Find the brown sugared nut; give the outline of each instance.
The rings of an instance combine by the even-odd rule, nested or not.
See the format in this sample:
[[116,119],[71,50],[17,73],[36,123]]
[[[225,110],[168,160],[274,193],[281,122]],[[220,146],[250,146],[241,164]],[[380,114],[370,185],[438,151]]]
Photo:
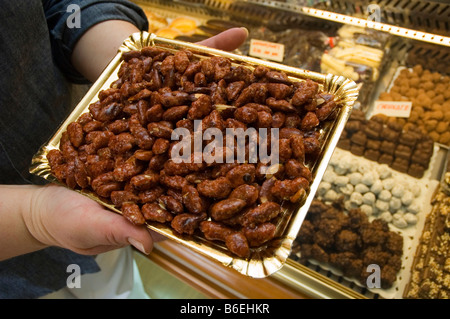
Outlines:
[[73,173],[74,171],[74,176],[75,180],[79,187],[83,189],[88,187],[89,185],[90,179],[91,179],[87,174],[86,168],[83,161],[78,157],[76,157],[73,162],[74,166]]
[[242,233],[238,232],[234,232],[228,235],[227,235],[225,239],[225,243],[227,247],[230,251],[234,253],[238,256],[242,258],[248,257],[250,253],[248,242],[246,238]]
[[258,111],[250,107],[244,106],[239,108],[234,112],[234,116],[236,120],[240,121],[240,122],[248,124],[253,123],[258,120]]
[[169,222],[173,220],[173,215],[166,210],[162,208],[162,207],[155,203],[147,203],[142,206],[142,213],[145,219],[145,220],[158,222],[161,223]]
[[201,119],[207,115],[212,111],[212,104],[211,99],[208,95],[202,94],[193,102],[192,102],[191,106],[188,112],[187,118],[193,120],[197,119]]
[[298,177],[292,180],[284,180],[280,181],[280,180],[275,181],[274,185],[271,189],[273,195],[281,200],[290,200],[292,196],[293,196],[302,189],[306,191],[309,187],[309,181],[303,177]]
[[194,234],[195,230],[199,228],[200,223],[206,219],[207,215],[206,213],[196,214],[192,214],[184,213],[175,216],[171,222],[171,226],[174,230],[180,234],[186,234],[190,235]]
[[128,202],[136,203],[136,205],[139,201],[139,197],[133,193],[129,191],[112,191],[110,197],[112,202],[115,206],[120,208],[121,207],[123,203]]
[[303,119],[302,120],[301,125],[301,129],[305,131],[309,131],[318,126],[320,122],[315,112],[307,112]]
[[153,122],[148,124],[147,128],[150,135],[155,137],[158,138],[171,139],[171,137],[173,130],[160,122]]
[[314,98],[318,91],[318,85],[317,83],[313,81],[308,79],[308,80],[299,83],[297,88],[292,98],[292,104],[297,107],[301,106],[307,103],[308,103]]
[[145,191],[139,192],[139,195],[138,193],[140,203],[144,204],[147,203],[151,203],[157,201],[160,196],[164,194],[165,190],[161,186],[157,186],[153,188]]
[[182,201],[180,201],[174,197],[169,195],[164,195],[166,196],[161,196],[158,200],[159,202],[165,206],[167,210],[173,213],[177,214],[181,214],[184,210],[184,208],[181,202]]
[[93,189],[99,196],[107,198],[110,197],[111,192],[113,191],[117,191],[121,189],[121,186],[119,182],[118,183],[114,177],[114,176],[113,172],[109,172],[100,175],[93,180],[91,185]]
[[281,212],[281,207],[278,203],[269,201],[261,204],[245,213],[243,217],[243,226],[253,228],[257,225],[267,222],[273,219],[278,216]]
[[211,240],[218,240],[224,242],[225,242],[227,236],[235,231],[232,230],[232,229],[218,222],[210,221],[202,221],[200,224],[200,229],[203,234],[204,234],[206,239]]
[[230,200],[232,198],[244,200],[246,202],[246,206],[250,206],[254,204],[258,199],[259,195],[259,191],[257,187],[253,186],[254,185],[243,184],[234,189],[229,196]]
[[275,235],[276,230],[276,226],[270,222],[266,222],[255,227],[254,228],[246,227],[242,230],[249,243],[250,247],[258,247],[272,239]]
[[246,201],[239,199],[233,198],[229,198],[218,202],[214,204],[210,207],[210,214],[213,219],[217,221],[220,221],[228,219],[232,217],[241,211],[246,205]]
[[135,203],[130,202],[126,202],[122,204],[121,211],[124,217],[128,220],[135,225],[143,225],[145,222],[145,220],[138,205]]
[[182,193],[183,203],[185,207],[190,213],[195,214],[199,214],[206,211],[206,209],[204,201],[200,196],[197,190],[194,186],[187,184],[182,187]]
[[201,182],[197,185],[197,189],[200,194],[206,197],[218,199],[222,199],[227,197],[230,193],[232,189],[232,185],[230,181],[225,177],[220,177],[214,180],[205,180]]
[[158,185],[160,176],[156,173],[149,171],[150,172],[146,172],[143,174],[135,175],[130,179],[130,183],[133,187],[135,189],[139,191],[144,191],[149,189]]
[[227,179],[230,181],[233,187],[237,187],[243,184],[249,184],[253,183],[255,179],[256,171],[255,166],[251,164],[241,164],[237,166],[228,171],[226,174]]
[[82,145],[84,141],[84,137],[83,128],[81,124],[76,122],[73,122],[68,125],[67,129],[68,135],[70,141],[73,146],[78,148]]
[[295,159],[289,159],[285,164],[285,173],[287,178],[292,179],[299,177],[303,177],[307,179],[310,183],[312,180],[312,174],[310,170],[302,163]]
[[108,148],[113,152],[117,154],[121,154],[125,153],[129,151],[134,147],[136,139],[130,133],[124,132],[119,134],[112,137],[111,138],[108,143]]

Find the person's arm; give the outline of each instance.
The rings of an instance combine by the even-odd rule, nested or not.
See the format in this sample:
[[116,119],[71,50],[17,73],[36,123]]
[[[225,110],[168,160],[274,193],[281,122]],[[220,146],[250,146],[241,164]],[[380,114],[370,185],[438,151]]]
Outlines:
[[150,232],[144,227],[135,226],[120,215],[107,210],[99,204],[85,196],[61,186],[51,185],[46,186],[0,185],[0,232],[1,236],[0,247],[0,261],[51,246],[63,247],[78,253],[88,255],[94,255],[114,249],[127,246],[131,244],[144,253],[149,253],[152,249],[154,243]]
[[[132,34],[140,31],[132,24],[125,21],[105,21],[94,26],[82,36],[75,46],[72,57],[72,62],[76,69],[84,76],[91,81],[95,81],[117,52],[118,49],[125,39]],[[235,28],[224,31],[220,34],[198,43],[203,45],[216,48],[222,50],[230,51],[240,46],[245,40],[248,35],[247,29],[243,28]]]

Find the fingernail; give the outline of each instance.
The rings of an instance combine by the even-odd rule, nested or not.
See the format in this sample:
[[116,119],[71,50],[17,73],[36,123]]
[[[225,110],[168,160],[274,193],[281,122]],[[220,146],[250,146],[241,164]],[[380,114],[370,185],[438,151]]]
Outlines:
[[246,32],[246,36],[250,35],[249,34],[249,32],[247,28],[243,27],[240,28],[242,29]]
[[149,254],[146,250],[145,252],[144,245],[140,242],[138,241],[133,238],[128,238],[128,241],[130,244],[131,245],[144,254],[148,255]]

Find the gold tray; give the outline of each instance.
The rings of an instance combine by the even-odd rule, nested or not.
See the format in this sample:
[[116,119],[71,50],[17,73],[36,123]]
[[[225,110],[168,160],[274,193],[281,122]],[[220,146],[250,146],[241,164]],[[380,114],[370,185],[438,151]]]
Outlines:
[[[59,142],[62,134],[70,123],[77,120],[80,115],[88,111],[89,105],[97,101],[99,92],[110,87],[111,83],[117,79],[117,72],[121,63],[121,53],[133,50],[138,50],[148,46],[160,47],[173,52],[183,49],[190,49],[196,57],[203,59],[213,56],[221,56],[229,58],[233,63],[252,68],[263,65],[272,69],[285,72],[292,81],[300,81],[310,79],[318,82],[323,92],[334,94],[336,103],[341,105],[338,114],[333,122],[329,122],[322,130],[322,148],[318,157],[314,163],[307,163],[313,175],[313,181],[304,201],[295,205],[282,205],[283,209],[275,237],[263,247],[253,249],[250,257],[245,259],[237,257],[229,252],[224,245],[209,241],[199,236],[181,236],[176,233],[168,226],[156,223],[146,223],[148,228],[215,260],[226,266],[231,267],[242,274],[256,278],[262,278],[270,275],[282,268],[291,252],[292,244],[297,235],[330,159],[351,112],[354,103],[358,95],[358,91],[356,83],[346,78],[329,74],[322,74],[231,53],[195,44],[174,40],[162,38],[146,32],[139,32],[131,35],[123,44],[116,55],[74,110],[62,124],[54,135],[34,156],[30,168],[30,172],[51,182],[60,184],[52,174],[46,155],[50,150],[59,148]],[[102,200],[92,193],[77,191],[98,202],[116,213],[122,213],[115,206]]]

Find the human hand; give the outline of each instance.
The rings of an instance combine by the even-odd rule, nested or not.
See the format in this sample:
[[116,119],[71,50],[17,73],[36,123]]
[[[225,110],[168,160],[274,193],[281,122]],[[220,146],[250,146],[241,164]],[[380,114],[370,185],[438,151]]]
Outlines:
[[238,48],[246,39],[248,35],[248,30],[245,28],[231,28],[205,40],[198,42],[198,44],[226,51],[231,51]]
[[152,250],[154,241],[160,240],[159,236],[143,227],[133,225],[119,214],[113,213],[94,201],[85,196],[64,187],[55,185],[37,188],[30,194],[30,209],[24,211],[24,220],[28,229],[34,238],[43,244],[49,246],[60,246],[81,254],[93,255],[109,251],[113,249],[124,247],[130,244],[142,252],[148,254]]

